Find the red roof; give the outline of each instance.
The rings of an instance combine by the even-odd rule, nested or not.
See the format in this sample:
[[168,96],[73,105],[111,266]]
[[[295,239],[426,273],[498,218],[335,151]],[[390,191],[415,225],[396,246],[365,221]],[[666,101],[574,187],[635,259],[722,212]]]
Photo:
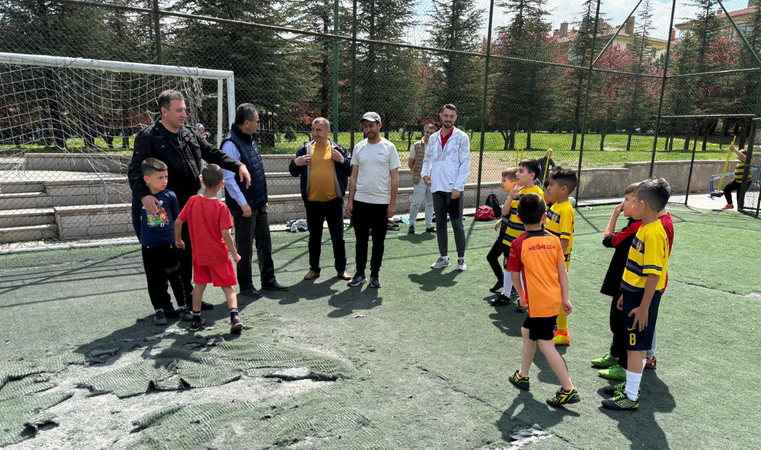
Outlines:
[[[737,18],[745,16],[750,15],[756,12],[757,8],[756,6],[746,8],[729,12],[731,18]],[[681,28],[686,27],[692,24],[693,20],[681,23],[675,25],[676,28]],[[726,15],[722,10],[717,13],[717,18],[722,19],[726,17]]]

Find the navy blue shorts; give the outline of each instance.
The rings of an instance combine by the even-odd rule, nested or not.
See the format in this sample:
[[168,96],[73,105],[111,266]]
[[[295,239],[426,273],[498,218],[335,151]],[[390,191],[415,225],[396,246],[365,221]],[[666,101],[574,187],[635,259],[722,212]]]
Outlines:
[[653,335],[655,331],[659,305],[662,293],[658,290],[653,294],[653,298],[649,306],[648,323],[644,330],[633,329],[634,316],[629,317],[629,313],[634,309],[640,306],[644,293],[643,291],[635,293],[623,291],[623,311],[626,342],[626,350],[639,351],[646,351],[652,348]]

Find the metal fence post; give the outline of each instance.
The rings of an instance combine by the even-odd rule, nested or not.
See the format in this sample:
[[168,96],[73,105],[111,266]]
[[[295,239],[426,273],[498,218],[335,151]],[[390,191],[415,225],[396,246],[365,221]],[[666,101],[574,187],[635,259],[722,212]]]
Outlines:
[[483,157],[485,145],[485,135],[486,119],[488,103],[488,87],[490,59],[492,55],[490,55],[492,35],[492,25],[494,5],[494,0],[490,0],[489,14],[485,62],[484,84],[482,108],[481,133],[480,142],[477,188],[476,199],[476,206],[480,205],[482,178]]
[[589,101],[589,97],[592,80],[592,73],[594,61],[594,55],[598,30],[600,6],[601,0],[597,0],[592,45],[590,51],[590,55],[587,79],[587,83],[585,97],[585,101],[582,115],[581,138],[580,142],[579,159],[577,173],[577,185],[576,192],[577,200],[576,204],[578,208],[581,197],[581,177],[582,165],[586,128],[587,114]]
[[163,64],[161,41],[160,23],[159,8],[158,0],[153,0],[153,13],[155,33],[156,44],[157,60],[157,64]]
[[[339,84],[338,80],[339,74],[338,60],[339,46],[339,42],[338,38],[335,38],[333,48],[333,138],[334,142],[338,143],[339,121]],[[339,0],[335,0],[334,7],[334,34],[339,35]]]
[[[660,94],[659,103],[654,132],[654,137],[649,176],[652,177],[653,173],[660,125],[665,91],[668,73],[671,46],[672,42],[672,33],[677,0],[672,0],[672,5],[669,29],[669,35],[667,43],[661,88]],[[691,177],[692,168],[689,172]]]
[[357,0],[353,0],[352,29],[352,51],[351,74],[351,96],[350,101],[351,117],[351,121],[349,129],[350,131],[350,147],[349,151],[353,153],[354,143],[354,131],[356,124],[356,64],[357,52],[356,48],[357,44]]

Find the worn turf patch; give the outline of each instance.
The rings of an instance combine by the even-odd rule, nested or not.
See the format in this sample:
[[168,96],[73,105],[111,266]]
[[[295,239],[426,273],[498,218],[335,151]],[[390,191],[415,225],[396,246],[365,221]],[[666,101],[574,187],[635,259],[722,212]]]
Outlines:
[[54,416],[45,410],[70,398],[73,393],[51,393],[47,394],[16,397],[8,400],[0,401],[0,435],[0,447],[34,437],[40,427],[45,424],[53,423]]

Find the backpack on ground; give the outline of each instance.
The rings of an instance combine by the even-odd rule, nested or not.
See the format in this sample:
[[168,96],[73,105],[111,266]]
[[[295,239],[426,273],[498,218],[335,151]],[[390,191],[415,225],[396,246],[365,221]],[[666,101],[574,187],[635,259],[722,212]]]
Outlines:
[[495,219],[494,211],[491,207],[486,205],[481,205],[483,206],[478,207],[476,211],[475,218],[476,221],[491,221]]
[[501,216],[501,206],[497,197],[493,192],[487,197],[485,205],[491,207],[493,211],[494,217],[498,217]]

